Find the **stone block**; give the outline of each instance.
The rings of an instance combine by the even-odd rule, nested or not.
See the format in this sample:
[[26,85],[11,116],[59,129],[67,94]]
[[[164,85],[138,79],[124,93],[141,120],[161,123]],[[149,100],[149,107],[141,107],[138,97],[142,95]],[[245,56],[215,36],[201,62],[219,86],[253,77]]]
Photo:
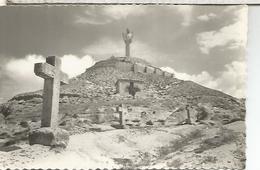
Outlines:
[[91,115],[90,114],[90,119],[92,123],[96,124],[100,124],[106,122],[108,120],[108,116],[105,114],[99,113],[95,113]]
[[145,68],[145,72],[151,74],[153,74],[155,69],[153,67],[147,66]]
[[125,126],[120,124],[112,124],[111,126],[116,129],[125,129]]
[[163,75],[163,71],[161,69],[157,68],[155,68],[155,74],[159,75]]
[[68,146],[69,139],[69,135],[68,131],[64,130],[65,129],[57,128],[43,127],[30,132],[29,135],[29,144],[31,145],[35,144],[39,144],[47,146],[57,147],[66,148],[67,144]]
[[134,71],[136,73],[145,73],[145,69],[146,71],[145,67],[146,69],[145,65],[137,63],[133,65]]
[[170,73],[166,71],[164,71],[163,74],[164,77],[172,77],[172,73]]

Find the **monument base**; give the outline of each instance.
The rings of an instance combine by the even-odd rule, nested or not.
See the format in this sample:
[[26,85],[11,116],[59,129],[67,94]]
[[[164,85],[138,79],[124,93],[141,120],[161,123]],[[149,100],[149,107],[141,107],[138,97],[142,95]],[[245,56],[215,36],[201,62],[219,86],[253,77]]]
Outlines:
[[69,135],[68,131],[65,130],[60,128],[56,128],[45,127],[38,129],[37,129],[29,133],[29,144],[31,145],[35,144],[39,144],[47,146],[56,147],[66,148],[67,144],[68,146],[69,139]]

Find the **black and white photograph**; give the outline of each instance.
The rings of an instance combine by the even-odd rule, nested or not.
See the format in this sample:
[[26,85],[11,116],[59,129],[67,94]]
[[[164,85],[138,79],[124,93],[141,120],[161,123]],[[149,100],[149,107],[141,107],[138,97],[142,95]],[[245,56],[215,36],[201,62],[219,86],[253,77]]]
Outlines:
[[246,104],[247,59],[248,5],[132,5],[100,5],[4,6],[0,7],[0,169],[13,168],[52,168],[87,169],[91,168],[156,169],[166,168],[193,169],[246,169]]

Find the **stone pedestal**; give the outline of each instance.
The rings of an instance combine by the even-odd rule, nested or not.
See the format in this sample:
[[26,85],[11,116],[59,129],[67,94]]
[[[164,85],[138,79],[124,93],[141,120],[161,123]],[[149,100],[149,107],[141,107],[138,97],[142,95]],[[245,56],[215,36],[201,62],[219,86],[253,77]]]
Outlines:
[[60,128],[56,128],[44,127],[35,130],[29,133],[29,144],[31,145],[35,144],[39,144],[47,146],[56,147],[66,148],[67,145],[69,141],[69,133],[65,130]]

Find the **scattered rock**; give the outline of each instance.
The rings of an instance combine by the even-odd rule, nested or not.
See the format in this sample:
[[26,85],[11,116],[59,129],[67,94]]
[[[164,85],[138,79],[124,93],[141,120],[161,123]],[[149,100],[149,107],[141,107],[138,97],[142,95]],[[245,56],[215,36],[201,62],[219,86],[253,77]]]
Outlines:
[[101,132],[102,131],[100,127],[90,127],[89,129],[90,131]]
[[160,119],[155,122],[159,122],[161,125],[165,125],[165,120]]
[[29,133],[29,144],[31,145],[35,144],[39,144],[47,146],[57,147],[66,148],[67,145],[69,141],[69,133],[65,130],[60,128],[56,128],[54,129],[49,127],[45,127],[33,131]]
[[7,152],[8,152],[12,151],[17,150],[22,148],[18,146],[8,146],[6,147],[0,147],[0,151]]
[[150,120],[146,122],[146,125],[153,125],[153,122]]
[[90,118],[92,122],[92,123],[99,124],[104,123],[106,120],[105,114],[93,114],[93,116],[92,114]]
[[5,132],[1,132],[3,133],[0,133],[0,139],[5,139],[11,137],[9,133]]
[[78,115],[77,114],[73,114],[72,118],[73,117],[74,118],[78,118]]
[[29,127],[29,123],[26,121],[22,121],[18,124],[22,127],[25,128]]
[[0,142],[0,147],[5,147],[15,144],[16,142],[14,139],[10,138],[6,139],[5,139],[1,141]]
[[126,127],[123,125],[118,124],[115,124],[111,125],[113,128],[118,129],[124,129]]
[[41,102],[43,101],[42,98],[33,98],[29,100],[28,101],[35,104],[43,103]]
[[147,113],[144,111],[141,112],[141,117],[145,116]]

